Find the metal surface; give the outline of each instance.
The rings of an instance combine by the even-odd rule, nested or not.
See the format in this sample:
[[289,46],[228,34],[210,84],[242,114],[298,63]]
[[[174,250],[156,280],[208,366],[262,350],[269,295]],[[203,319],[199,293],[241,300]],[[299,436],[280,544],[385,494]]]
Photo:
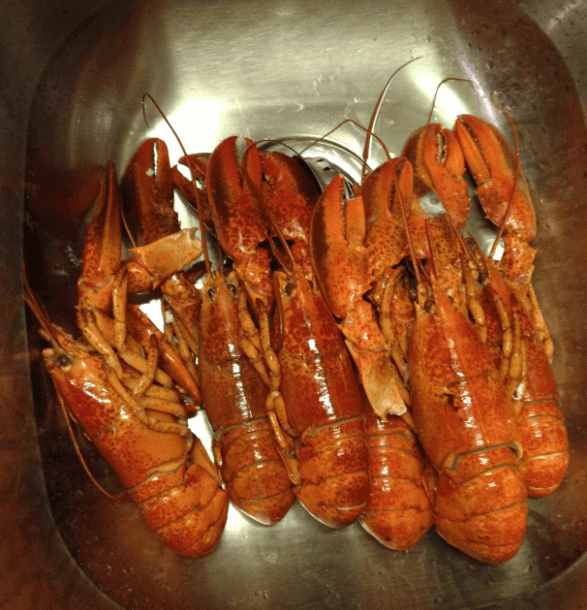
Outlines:
[[[587,349],[583,279],[587,265],[582,249],[587,230],[587,138],[584,114],[587,97],[585,66],[587,11],[580,3],[483,1],[470,3],[419,1],[346,3],[299,0],[236,2],[162,1],[102,4],[88,21],[89,5],[60,3],[59,10],[34,1],[27,9],[6,3],[12,26],[3,39],[8,47],[0,65],[4,86],[2,112],[1,296],[5,336],[1,344],[3,425],[1,434],[0,567],[4,576],[0,596],[4,608],[338,608],[585,608],[587,529],[587,416],[580,401],[587,390],[579,356]],[[477,88],[454,82],[444,88],[434,118],[452,126],[456,113],[469,112],[506,125],[487,102],[490,91],[511,113],[519,131],[522,164],[533,187],[538,220],[536,290],[555,343],[554,367],[569,428],[572,462],[562,487],[550,497],[530,501],[528,533],[519,555],[503,566],[485,566],[452,549],[433,532],[407,553],[394,553],[383,548],[356,524],[343,531],[328,530],[296,504],[284,521],[271,529],[258,525],[231,508],[227,529],[217,549],[206,559],[187,560],[160,546],[143,524],[134,505],[102,498],[85,476],[64,433],[50,384],[33,365],[34,402],[30,395],[20,293],[22,201],[27,195],[24,254],[33,284],[58,322],[71,325],[85,220],[92,201],[73,199],[109,158],[121,171],[135,147],[149,133],[167,139],[174,159],[180,151],[154,113],[150,114],[151,130],[144,125],[140,100],[149,91],[166,111],[190,151],[209,151],[224,137],[314,139],[348,117],[366,125],[380,89],[395,68],[416,55],[423,57],[400,73],[391,85],[375,129],[396,155],[409,135],[425,122],[436,83],[447,75],[472,78]],[[347,125],[330,139],[360,156],[365,135],[358,129]],[[85,450],[99,478],[117,489],[108,470],[87,444]],[[55,31],[63,24],[82,24],[60,45]],[[30,360],[38,360],[39,341],[31,332]],[[40,16],[50,14],[46,26]]]

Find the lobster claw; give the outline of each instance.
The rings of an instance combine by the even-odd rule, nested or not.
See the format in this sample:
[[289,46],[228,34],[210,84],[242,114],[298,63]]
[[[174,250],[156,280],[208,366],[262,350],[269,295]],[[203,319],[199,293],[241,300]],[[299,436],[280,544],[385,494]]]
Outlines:
[[161,139],[151,138],[141,144],[129,162],[122,180],[121,185],[126,223],[136,245],[141,246],[151,243],[167,235],[180,231],[177,214],[173,209],[173,177],[170,166],[167,146]]
[[[236,135],[226,139],[218,145],[211,155],[208,164],[206,179],[206,188],[220,242],[230,257],[234,260],[241,258],[241,254],[255,250],[258,244],[265,240],[267,236],[267,226],[258,211],[254,197],[246,180],[242,180],[240,169],[235,150]],[[253,183],[256,187],[260,179],[255,177]]]
[[[237,137],[233,136],[226,139],[215,148],[209,159],[206,177],[206,189],[219,241],[221,245],[233,262],[233,266],[239,277],[243,282],[256,313],[262,310],[268,311],[274,300],[268,252],[259,246],[267,237],[267,224],[259,210],[259,205],[252,190],[260,183],[259,174],[244,180],[236,157],[235,144]],[[254,155],[255,147],[251,147],[249,154]]]
[[370,289],[373,279],[370,268],[369,253],[363,242],[366,228],[363,201],[360,196],[346,202],[346,210],[343,209],[343,179],[339,175],[332,180],[319,199],[313,213],[310,236],[313,264],[325,301],[335,316],[343,321],[339,326],[345,336],[347,346],[357,367],[369,401],[378,415],[383,418],[390,414],[401,415],[407,410],[398,389],[399,378],[391,361],[385,338],[378,325],[371,305],[362,296]]
[[519,168],[517,184],[514,185],[516,159],[513,150],[500,132],[492,125],[476,117],[469,115],[459,115],[455,124],[455,131],[467,164],[477,185],[477,194],[487,217],[499,226],[503,224],[504,219],[515,185],[515,193],[505,227],[506,231],[518,233],[528,244],[536,235],[536,218],[526,178]]
[[243,167],[255,189],[257,196],[262,199],[263,207],[269,212],[286,239],[307,243],[313,209],[319,196],[319,192],[314,178],[299,159],[277,152],[259,151],[252,141],[247,139],[248,148],[243,158]]
[[358,197],[347,202],[345,215],[343,195],[343,179],[339,174],[329,184],[319,199],[314,209],[311,227],[310,240],[313,263],[323,296],[334,315],[340,319],[346,318],[350,304],[363,296],[368,291],[372,279],[369,270],[368,252],[363,243],[365,232],[365,217],[362,198]]
[[156,288],[172,274],[182,270],[192,264],[202,253],[202,245],[200,240],[196,238],[197,228],[184,229],[141,247],[129,249],[131,258],[127,264],[129,275],[128,293],[137,293]]
[[405,146],[403,155],[409,159],[414,169],[414,189],[418,198],[431,190],[442,204],[451,217],[456,228],[462,230],[467,219],[470,207],[470,198],[467,192],[467,184],[463,177],[465,170],[465,160],[458,140],[451,130],[443,128],[441,124],[430,124],[421,128],[410,137]]
[[375,277],[381,277],[385,270],[398,264],[407,252],[407,239],[403,219],[402,204],[408,213],[408,222],[413,239],[416,243],[417,256],[424,259],[427,252],[417,245],[426,242],[424,228],[425,215],[419,205],[413,205],[413,169],[411,163],[406,158],[396,158],[388,161],[371,172],[364,180],[361,191],[365,208],[366,224],[366,235],[365,244],[370,253],[371,262]]
[[101,183],[96,212],[93,219],[89,224],[82,255],[82,273],[78,281],[78,309],[90,309],[97,308],[107,312],[111,310],[113,282],[116,275],[121,266],[121,255],[122,239],[120,221],[121,201],[114,164],[110,160],[106,167],[106,172],[102,179]]

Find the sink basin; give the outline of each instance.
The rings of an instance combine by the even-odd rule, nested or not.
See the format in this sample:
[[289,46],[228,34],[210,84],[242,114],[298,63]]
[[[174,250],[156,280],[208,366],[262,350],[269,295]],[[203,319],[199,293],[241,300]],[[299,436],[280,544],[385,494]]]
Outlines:
[[[456,610],[490,608],[582,608],[587,577],[587,412],[579,403],[587,388],[579,357],[587,348],[583,279],[587,270],[583,248],[587,234],[587,132],[585,123],[587,75],[580,59],[587,51],[587,12],[579,3],[431,0],[347,3],[300,0],[253,1],[163,0],[123,3],[60,2],[50,6],[36,0],[23,6],[9,6],[5,56],[0,65],[5,84],[0,128],[3,141],[0,240],[0,293],[7,322],[1,347],[4,426],[1,433],[2,493],[0,500],[1,567],[0,606],[7,608],[292,608],[365,609],[385,607]],[[437,83],[448,75],[473,81],[446,83],[439,95],[433,118],[452,128],[456,114],[472,113],[494,123],[512,140],[508,122],[490,103],[490,95],[512,115],[520,141],[520,160],[533,191],[538,225],[535,289],[554,342],[554,366],[569,434],[571,462],[563,483],[553,495],[529,502],[528,531],[517,557],[500,566],[487,566],[450,547],[432,530],[409,552],[392,552],[381,546],[357,524],[336,532],[322,525],[296,503],[282,522],[272,527],[260,526],[231,506],[225,532],[216,550],[204,559],[183,559],[161,545],[147,529],[132,502],[108,500],[95,489],[77,459],[50,382],[42,369],[37,325],[22,308],[20,271],[23,259],[32,285],[56,322],[73,330],[79,259],[93,202],[91,183],[110,158],[121,173],[138,143],[153,134],[168,141],[172,161],[180,155],[179,147],[156,112],[149,105],[144,123],[141,96],[149,92],[161,105],[189,151],[206,153],[228,135],[311,142],[348,118],[367,126],[376,100],[391,72],[417,56],[391,83],[374,128],[393,156],[399,155],[408,136],[426,122]],[[365,134],[351,123],[331,135],[320,153],[352,174],[353,161],[362,155]],[[80,432],[77,439],[94,476],[113,493],[122,490],[106,464]],[[374,143],[370,163],[374,167],[385,158]],[[209,434],[201,418],[197,434]]]

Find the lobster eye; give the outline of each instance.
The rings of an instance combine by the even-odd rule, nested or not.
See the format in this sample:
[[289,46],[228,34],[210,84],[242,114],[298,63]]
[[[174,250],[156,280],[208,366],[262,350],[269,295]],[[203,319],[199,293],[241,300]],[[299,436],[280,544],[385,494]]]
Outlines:
[[207,294],[210,299],[213,299],[216,295],[216,288],[213,287],[208,290]]
[[294,282],[289,282],[285,287],[285,292],[287,296],[292,296],[296,286]]
[[56,363],[59,368],[64,369],[72,365],[72,362],[70,358],[65,354],[61,354],[56,358]]
[[478,282],[483,286],[487,285],[489,279],[488,274],[484,272],[480,272],[478,276]]
[[236,286],[233,284],[228,284],[228,288],[229,292],[233,297],[236,296],[237,290]]
[[424,304],[424,308],[427,313],[429,313],[433,310],[434,306],[434,302],[431,300],[426,300]]

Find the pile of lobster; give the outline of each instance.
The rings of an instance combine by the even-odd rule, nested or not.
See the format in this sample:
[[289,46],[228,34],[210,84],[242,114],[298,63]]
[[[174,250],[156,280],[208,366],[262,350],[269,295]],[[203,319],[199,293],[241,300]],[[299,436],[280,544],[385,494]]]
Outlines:
[[[567,437],[551,366],[552,345],[531,285],[536,224],[528,188],[512,148],[495,128],[475,116],[458,116],[454,132],[430,123],[411,136],[401,158],[391,159],[365,176],[354,197],[344,201],[342,176],[334,179],[320,196],[313,176],[300,158],[260,150],[249,140],[241,160],[236,157],[236,136],[223,140],[211,154],[185,155],[178,163],[188,167],[192,180],[170,164],[165,143],[155,138],[141,144],[119,184],[111,162],[104,171],[96,214],[87,231],[78,290],[77,322],[83,337],[75,339],[53,323],[28,286],[24,297],[42,325],[42,335],[52,346],[42,352],[65,415],[77,422],[107,460],[161,542],[183,556],[202,556],[218,543],[227,517],[228,500],[260,523],[275,524],[285,516],[296,497],[313,516],[332,528],[359,521],[379,542],[392,549],[409,549],[432,525],[451,544],[483,562],[502,563],[515,555],[524,541],[528,499],[552,492],[561,483],[569,458]],[[505,253],[498,264],[462,232],[471,206],[464,177],[467,166],[477,185],[477,195],[487,216],[504,234]],[[197,208],[202,230],[214,234],[226,261],[212,270],[205,239],[197,240],[193,229],[181,230],[172,205],[175,187]],[[186,422],[202,403],[214,433],[212,461]],[[165,327],[161,332],[127,295],[155,291],[160,297]],[[418,199],[431,190],[446,212],[428,218]],[[122,264],[122,224],[134,245]],[[205,264],[189,267],[203,252]]]

